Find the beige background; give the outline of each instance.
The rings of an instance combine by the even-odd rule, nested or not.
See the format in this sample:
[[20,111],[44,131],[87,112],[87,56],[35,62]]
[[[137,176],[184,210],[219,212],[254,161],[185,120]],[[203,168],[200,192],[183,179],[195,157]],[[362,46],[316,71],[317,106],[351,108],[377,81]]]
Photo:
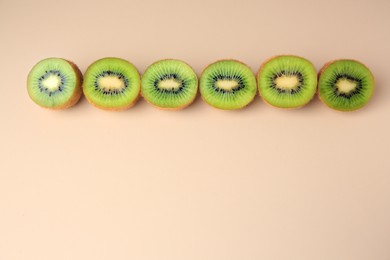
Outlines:
[[[77,259],[196,260],[254,259],[339,260],[390,260],[390,255],[390,121],[390,78],[389,74],[390,52],[390,2],[386,0],[358,1],[245,1],[208,0],[186,2],[178,0],[93,1],[2,1],[0,5],[0,67],[2,74],[0,105],[1,132],[0,139],[0,260]],[[122,57],[134,63],[142,73],[149,64],[162,58],[179,58],[191,64],[198,73],[209,63],[221,58],[236,58],[246,63],[256,72],[262,61],[275,54],[294,54],[309,58],[318,69],[327,61],[338,58],[353,58],[363,62],[372,69],[377,81],[377,89],[373,100],[363,110],[353,113],[339,113],[326,108],[317,98],[304,109],[287,111],[269,107],[258,98],[244,110],[231,112],[214,110],[199,99],[189,108],[179,112],[159,111],[142,100],[131,110],[119,113],[102,111],[89,105],[84,99],[75,107],[66,111],[54,112],[42,109],[29,100],[25,84],[27,73],[36,62],[47,57],[64,57],[77,63],[83,72],[96,59],[108,56]]]

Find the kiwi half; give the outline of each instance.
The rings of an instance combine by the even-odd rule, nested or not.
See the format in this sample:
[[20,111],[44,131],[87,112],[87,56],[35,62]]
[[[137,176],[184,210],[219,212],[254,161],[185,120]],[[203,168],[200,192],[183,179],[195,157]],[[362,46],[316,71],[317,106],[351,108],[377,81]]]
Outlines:
[[85,73],[83,87],[84,95],[90,103],[99,108],[107,110],[124,110],[129,108],[135,104],[140,94],[140,77],[139,73],[134,65],[127,61],[119,58],[104,58],[94,62],[90,65]]
[[260,68],[257,76],[259,93],[265,102],[273,106],[281,108],[298,108],[303,106],[309,102],[315,95],[317,86],[317,73],[315,68],[311,62],[301,57],[289,55],[282,55],[280,56],[276,56],[264,62]]
[[29,74],[28,73],[27,86],[28,94],[33,101],[40,106],[51,109],[64,109],[72,106],[77,103],[81,96],[82,92],[81,88],[82,80],[82,75],[78,67],[73,63],[61,58],[48,58],[38,62],[31,70]]
[[142,77],[141,84],[141,92],[146,101],[159,108],[170,110],[177,110],[185,108],[193,102],[196,96],[198,88],[198,79],[196,74],[192,68],[181,60],[166,59],[168,60],[161,60],[154,63],[148,67]]
[[356,110],[366,105],[373,95],[374,85],[374,78],[372,73],[366,66],[359,62],[354,60],[335,60],[324,65],[319,74],[319,87],[318,91],[320,100],[330,108],[341,111],[351,111]]
[[232,110],[244,108],[246,106],[253,100],[256,94],[256,80],[254,74],[248,66],[236,60],[220,60],[208,65],[203,72],[200,79],[200,92],[204,101],[213,107],[225,110]]

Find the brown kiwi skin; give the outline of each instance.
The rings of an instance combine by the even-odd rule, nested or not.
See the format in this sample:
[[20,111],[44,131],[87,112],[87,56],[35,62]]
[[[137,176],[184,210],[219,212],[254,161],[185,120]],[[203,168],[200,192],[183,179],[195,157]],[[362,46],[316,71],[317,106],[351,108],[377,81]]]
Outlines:
[[[187,63],[181,60],[170,58],[166,58],[168,59],[157,60],[159,61],[154,62],[147,67],[148,68],[154,64],[159,62],[164,61],[177,60],[182,62],[189,66],[195,73],[197,78],[197,89],[196,94],[193,99],[188,102],[188,103],[176,108],[168,108],[160,107],[150,102],[146,99],[144,97],[144,99],[147,103],[160,110],[171,111],[178,111],[183,109],[191,105],[196,99],[199,92],[199,78],[192,66],[191,66]],[[141,79],[141,89],[140,94],[143,98],[142,89],[142,77]]]
[[[319,81],[320,77],[326,68],[331,64],[337,61],[341,61],[346,60],[355,62],[360,64],[367,68],[370,72],[372,71],[363,63],[359,61],[352,59],[336,59],[326,62],[320,70],[318,74],[318,78],[317,83],[318,84],[317,89],[317,94],[320,101],[329,108],[333,110],[341,113],[350,112],[354,112],[359,110],[366,106],[365,104],[363,107],[352,110],[338,110],[333,108],[329,106],[322,100],[320,95],[319,92]],[[375,90],[375,79],[373,74],[371,73],[371,74],[373,78],[373,90],[372,94],[369,99],[370,100],[374,94]]]
[[[223,61],[232,61],[237,62],[249,68],[252,72],[253,73],[252,69],[246,64],[243,62],[236,59],[220,59],[210,63],[205,67],[203,69],[200,75],[199,79],[199,83],[200,85],[200,80],[203,75],[204,71],[209,67],[215,63]],[[241,110],[245,108],[251,104],[256,96],[256,93],[254,96],[250,102],[248,102],[248,104],[242,107],[235,109],[224,109],[215,107],[207,102],[201,94],[199,88],[199,93],[203,101],[207,104],[215,109],[225,111],[232,111]],[[257,79],[255,79],[256,81],[256,92],[258,91],[257,83]]]
[[[123,111],[127,110],[132,107],[137,103],[141,96],[141,86],[137,96],[134,100],[134,101],[127,105],[122,107],[118,107],[112,108],[100,106],[94,103],[89,99],[88,99],[87,95],[84,95],[87,101],[93,106],[102,110],[111,111]],[[140,78],[141,79],[140,74],[137,68],[137,72]],[[135,67],[132,63],[131,64]],[[83,86],[82,89],[84,90]],[[141,82],[141,80],[139,81]]]
[[[299,109],[305,106],[310,103],[313,99],[315,95],[313,96],[311,100],[310,100],[306,103],[302,105],[297,107],[287,108],[277,106],[269,103],[262,97],[260,92],[259,89],[259,85],[258,78],[264,65],[270,61],[271,60],[275,58],[283,56],[287,56],[301,58],[307,60],[313,64],[314,67],[314,65],[312,62],[305,58],[297,55],[286,54],[282,54],[280,55],[276,55],[272,56],[264,61],[261,65],[256,75],[256,78],[259,95],[262,100],[269,106],[283,110],[294,110]],[[317,81],[316,92],[318,92],[318,78]]]
[[76,85],[73,93],[69,100],[65,103],[59,106],[53,107],[48,107],[42,106],[38,104],[37,105],[43,108],[50,110],[63,110],[71,107],[75,105],[80,99],[82,94],[82,90],[83,76],[80,70],[77,65],[74,62],[64,59],[67,62],[72,66],[73,70],[76,74]]

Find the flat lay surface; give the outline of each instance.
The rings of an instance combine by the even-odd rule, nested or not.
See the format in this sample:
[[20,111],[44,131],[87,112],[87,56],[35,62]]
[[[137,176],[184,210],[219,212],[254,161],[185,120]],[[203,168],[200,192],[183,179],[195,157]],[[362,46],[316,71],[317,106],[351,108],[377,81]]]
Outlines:
[[[172,0],[160,1],[144,0],[99,2],[70,0],[62,3],[47,0],[29,1],[0,1],[0,67],[2,74],[0,105],[1,132],[0,141],[0,260],[84,259],[191,260],[261,259],[326,260],[331,259],[390,260],[390,130],[389,17],[390,4],[388,0],[362,1],[266,1],[244,0],[239,2],[216,0],[184,1]],[[273,56],[282,54],[300,55],[313,63],[317,71],[328,61],[344,58],[357,60],[369,67],[375,77],[376,87],[372,100],[360,110],[348,113],[334,111],[322,104],[316,96],[308,105],[296,110],[284,110],[269,106],[257,95],[247,108],[235,111],[223,111],[210,107],[198,96],[192,105],[180,111],[161,111],[142,99],[127,111],[115,112],[99,110],[88,103],[84,97],[72,108],[61,111],[52,111],[38,107],[28,96],[26,84],[28,72],[40,60],[50,57],[66,58],[78,65],[83,74],[92,62],[104,57],[120,57],[133,63],[142,74],[149,65],[160,59],[180,59],[192,66],[199,77],[206,66],[220,59],[236,59],[248,65],[256,76],[261,63]]]

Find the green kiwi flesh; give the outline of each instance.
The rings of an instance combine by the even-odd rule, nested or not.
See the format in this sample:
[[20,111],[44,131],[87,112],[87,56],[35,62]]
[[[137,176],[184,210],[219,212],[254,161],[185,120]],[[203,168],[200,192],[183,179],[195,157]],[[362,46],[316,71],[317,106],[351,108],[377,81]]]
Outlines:
[[84,94],[90,103],[100,108],[108,110],[122,110],[131,107],[136,101],[140,93],[140,77],[139,73],[134,65],[127,61],[119,58],[104,58],[94,62],[90,65],[85,73],[83,87]]
[[170,60],[161,60],[154,63],[148,67],[142,76],[141,89],[142,96],[150,103],[155,106],[160,108],[174,110],[181,109],[192,103],[196,96],[198,88],[198,79],[196,74],[192,68],[182,61],[169,59]]
[[352,60],[337,60],[326,64],[320,72],[319,81],[319,97],[326,105],[333,109],[341,111],[351,111],[359,109],[366,105],[372,96],[374,88],[374,78],[370,70],[360,62]]
[[216,108],[227,110],[232,110],[244,108],[246,106],[254,99],[257,90],[256,85],[256,79],[250,68],[241,62],[234,60],[221,60],[211,64],[204,69],[200,79],[200,92],[203,99],[210,105]]
[[40,106],[51,109],[62,109],[67,108],[77,103],[81,95],[82,74],[75,64],[61,58],[48,58],[38,62],[31,70],[29,74],[28,73],[27,86],[28,94],[33,101]]
[[301,107],[308,103],[315,95],[317,87],[317,73],[315,68],[311,62],[301,57],[288,55],[284,55],[271,58],[262,65],[257,76],[259,92],[260,96],[269,104],[276,107],[285,108],[296,108]]

